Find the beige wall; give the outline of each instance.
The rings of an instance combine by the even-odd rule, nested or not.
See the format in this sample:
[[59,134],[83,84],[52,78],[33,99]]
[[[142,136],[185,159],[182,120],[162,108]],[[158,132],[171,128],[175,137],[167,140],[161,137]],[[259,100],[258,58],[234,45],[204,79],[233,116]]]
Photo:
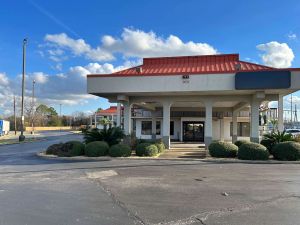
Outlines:
[[[34,130],[37,131],[48,131],[63,130],[70,130],[73,128],[69,126],[63,126],[61,127],[34,127]],[[32,131],[32,127],[27,127],[26,126],[25,131]]]

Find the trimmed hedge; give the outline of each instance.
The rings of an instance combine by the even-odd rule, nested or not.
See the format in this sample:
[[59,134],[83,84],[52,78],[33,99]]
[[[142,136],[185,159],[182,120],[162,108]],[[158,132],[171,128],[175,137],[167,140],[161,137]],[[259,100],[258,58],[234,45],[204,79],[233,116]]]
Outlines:
[[64,143],[60,143],[58,144],[54,144],[48,147],[46,151],[46,154],[49,155],[58,155],[59,151],[61,151],[63,144]]
[[278,160],[282,160],[293,161],[300,160],[300,144],[296,142],[290,141],[286,142],[284,142],[276,144],[273,148],[272,150],[274,158]]
[[154,156],[158,155],[159,152],[157,146],[155,144],[147,143],[140,143],[142,144],[138,144],[136,148],[136,155],[139,156]]
[[96,157],[103,156],[107,155],[109,150],[109,146],[106,142],[102,141],[95,141],[87,144],[85,148],[85,155],[89,157]]
[[248,143],[250,142],[246,140],[237,140],[234,144],[238,147],[239,147],[243,144]]
[[246,143],[240,146],[238,152],[238,158],[244,160],[268,160],[269,158],[269,153],[266,147],[260,144],[249,142],[251,143]]
[[209,150],[210,155],[213,157],[218,157],[227,158],[234,157],[236,156],[238,151],[238,147],[235,145],[231,143],[219,141],[215,141],[211,143],[208,148]]
[[84,155],[84,148],[85,148],[84,144],[79,141],[68,141],[70,142],[66,142],[65,145],[68,145],[68,149],[70,156],[77,156]]
[[125,144],[117,144],[112,146],[111,146],[109,150],[109,155],[113,157],[128,157],[130,156],[132,151],[131,150],[130,146]]
[[260,144],[264,146],[268,149],[269,153],[273,155],[273,149],[276,144],[274,140],[268,139],[262,139],[260,143]]

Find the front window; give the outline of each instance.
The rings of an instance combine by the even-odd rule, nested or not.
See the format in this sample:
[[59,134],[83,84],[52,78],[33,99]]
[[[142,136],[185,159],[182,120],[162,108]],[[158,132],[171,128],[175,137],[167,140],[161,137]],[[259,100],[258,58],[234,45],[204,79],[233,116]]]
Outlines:
[[[250,135],[250,123],[248,122],[238,122],[237,125],[237,135],[241,137],[249,137]],[[230,128],[230,135],[232,136],[233,131],[232,133],[233,127],[232,123],[231,121]]]
[[141,130],[141,134],[144,135],[151,135],[152,131],[152,122],[150,121],[142,121],[141,124],[142,129]]
[[161,125],[160,121],[156,121],[156,135],[160,135],[161,133]]

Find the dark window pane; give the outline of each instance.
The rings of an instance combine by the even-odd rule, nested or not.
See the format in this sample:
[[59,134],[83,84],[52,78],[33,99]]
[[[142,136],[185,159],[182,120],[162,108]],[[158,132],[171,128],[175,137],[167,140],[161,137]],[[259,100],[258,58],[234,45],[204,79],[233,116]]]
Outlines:
[[170,135],[174,135],[174,121],[170,121]]
[[156,135],[160,135],[161,133],[161,125],[160,121],[156,121]]
[[152,131],[152,122],[150,121],[142,121],[141,124],[142,128],[141,133],[143,135],[151,135]]

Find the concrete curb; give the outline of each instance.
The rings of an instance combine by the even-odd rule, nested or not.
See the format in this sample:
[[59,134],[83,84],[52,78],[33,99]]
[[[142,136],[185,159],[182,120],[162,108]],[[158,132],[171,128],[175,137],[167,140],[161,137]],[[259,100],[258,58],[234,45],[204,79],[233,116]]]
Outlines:
[[136,156],[128,157],[112,157],[108,156],[98,157],[88,157],[84,156],[68,157],[60,157],[53,155],[46,155],[45,152],[40,152],[35,155],[47,159],[53,159],[81,161],[102,161],[123,160],[145,160],[166,161],[194,161],[210,163],[218,163],[222,164],[229,163],[252,164],[300,164],[300,161],[286,161],[268,160],[264,161],[260,160],[241,160],[237,159],[215,158],[207,158],[203,159],[191,158],[168,158],[146,157],[140,157]]

